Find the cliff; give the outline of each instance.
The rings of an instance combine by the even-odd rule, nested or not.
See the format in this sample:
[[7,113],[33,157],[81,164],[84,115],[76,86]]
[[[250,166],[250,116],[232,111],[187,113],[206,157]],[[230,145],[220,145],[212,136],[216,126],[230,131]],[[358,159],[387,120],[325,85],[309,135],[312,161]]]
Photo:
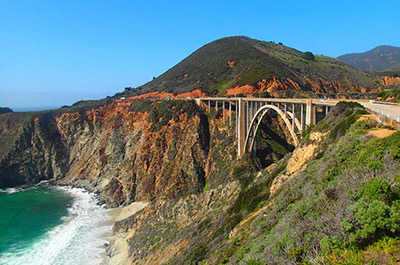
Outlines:
[[[158,196],[176,197],[186,192],[200,191],[204,185],[205,163],[208,151],[208,120],[193,103],[186,103],[192,107],[190,114],[181,108],[177,110],[174,117],[161,124],[163,118],[160,114],[157,121],[150,118],[162,104],[147,102],[154,110],[144,113],[131,111],[128,103],[115,102],[104,106],[86,111],[69,113],[53,112],[30,114],[5,114],[0,117],[0,137],[3,147],[0,158],[0,187],[7,187],[24,184],[30,184],[49,179],[57,180],[61,184],[71,184],[84,187],[90,190],[101,193],[101,197],[110,205],[121,205],[136,200],[150,201]],[[181,107],[172,102],[164,102],[164,108],[172,109]]]

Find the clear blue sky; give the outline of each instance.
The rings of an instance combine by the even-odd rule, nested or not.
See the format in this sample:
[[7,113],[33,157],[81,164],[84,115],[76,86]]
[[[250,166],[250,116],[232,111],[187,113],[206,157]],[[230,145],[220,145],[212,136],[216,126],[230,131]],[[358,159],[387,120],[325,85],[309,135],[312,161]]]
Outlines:
[[381,44],[400,46],[400,1],[367,1],[271,1],[265,0],[227,1],[223,0],[203,1],[101,0],[33,0],[29,1],[0,0],[0,106],[7,106],[15,108],[26,107],[59,106],[85,99],[101,98],[123,90],[127,86],[139,86],[164,72],[204,44],[222,37],[237,35],[245,35],[257,39],[280,42],[297,49],[336,57],[344,53],[365,51]]

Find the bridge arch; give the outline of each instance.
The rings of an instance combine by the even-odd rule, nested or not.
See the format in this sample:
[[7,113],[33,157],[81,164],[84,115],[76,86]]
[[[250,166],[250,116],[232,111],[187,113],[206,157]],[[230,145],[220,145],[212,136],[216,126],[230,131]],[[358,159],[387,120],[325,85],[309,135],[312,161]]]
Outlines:
[[[247,132],[245,140],[244,149],[244,153],[250,153],[254,145],[255,137],[262,120],[269,110],[273,110],[278,113],[279,116],[283,119],[285,123],[288,128],[293,140],[295,146],[299,145],[299,140],[296,134],[291,122],[288,117],[293,118],[294,114],[286,111],[287,115],[286,117],[285,113],[278,107],[274,105],[265,105],[259,108],[252,119]],[[297,130],[301,131],[301,125],[299,121],[295,118],[294,125],[299,129]]]

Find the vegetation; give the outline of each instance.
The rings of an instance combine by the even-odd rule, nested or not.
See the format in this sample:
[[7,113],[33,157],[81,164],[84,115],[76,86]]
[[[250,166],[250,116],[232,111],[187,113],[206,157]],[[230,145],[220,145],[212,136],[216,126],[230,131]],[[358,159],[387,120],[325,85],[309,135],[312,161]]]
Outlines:
[[96,100],[82,100],[75,103],[70,106],[63,106],[59,109],[55,110],[53,110],[53,112],[58,113],[62,113],[69,112],[67,113],[74,112],[81,112],[110,104],[113,100],[110,98],[104,98],[106,99]]
[[167,125],[173,119],[176,123],[181,119],[180,115],[186,114],[188,119],[197,116],[201,118],[204,118],[202,110],[195,103],[191,101],[179,100],[170,100],[153,101],[145,99],[139,99],[133,101],[130,106],[130,110],[136,112],[148,112],[152,123],[151,131],[159,131],[162,127]]
[[266,174],[259,183],[254,173],[245,166],[234,167],[233,175],[241,181],[243,187],[237,200],[229,210],[233,222],[238,224],[244,218],[264,205],[274,202],[269,209],[249,220],[246,226],[242,226],[234,240],[224,246],[219,253],[221,263],[260,264],[394,264],[400,257],[400,169],[399,165],[400,153],[400,132],[383,139],[366,137],[366,133],[379,125],[373,120],[356,121],[365,111],[362,106],[355,103],[341,102],[323,122],[307,133],[323,132],[329,135],[321,144],[314,158],[303,172],[295,177],[291,182],[272,195],[268,192],[271,181],[284,171],[286,165],[283,161],[272,175]]
[[[362,71],[354,69],[337,59],[324,56],[316,56],[309,52],[302,52],[286,46],[269,42],[260,41],[246,37],[231,37],[221,39],[207,44],[154,80],[136,89],[129,90],[117,96],[125,95],[130,96],[155,91],[162,91],[176,94],[199,89],[211,95],[222,94],[229,88],[246,84],[254,85],[263,79],[276,78],[282,80],[291,79],[299,85],[302,90],[311,91],[312,88],[307,80],[312,80],[316,83],[320,83],[320,78],[333,83],[340,82],[342,87],[353,91],[353,84],[357,87],[373,88],[376,84],[369,75]],[[331,90],[331,86],[327,85],[326,90]]]
[[388,101],[393,102],[400,103],[400,89],[392,89],[390,90],[386,90],[378,92],[377,95],[378,98],[381,98],[382,101]]
[[307,60],[314,61],[315,59],[315,57],[313,53],[311,52],[305,52],[304,54],[304,58]]

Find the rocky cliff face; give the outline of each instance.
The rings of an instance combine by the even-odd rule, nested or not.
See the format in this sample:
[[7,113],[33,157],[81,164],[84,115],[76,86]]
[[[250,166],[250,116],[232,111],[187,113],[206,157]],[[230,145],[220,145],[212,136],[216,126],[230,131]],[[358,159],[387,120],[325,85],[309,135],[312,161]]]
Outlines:
[[208,151],[208,122],[198,109],[190,119],[187,113],[179,112],[177,117],[154,129],[154,123],[147,112],[143,113],[130,111],[128,103],[115,102],[102,107],[82,112],[64,113],[50,113],[33,115],[20,124],[13,115],[3,115],[0,121],[2,143],[8,147],[1,154],[0,187],[34,183],[47,179],[55,179],[62,184],[72,184],[85,187],[93,191],[99,192],[109,205],[120,205],[136,200],[150,201],[156,197],[163,196],[174,198],[186,192],[195,192],[201,190],[204,185],[205,163]]

